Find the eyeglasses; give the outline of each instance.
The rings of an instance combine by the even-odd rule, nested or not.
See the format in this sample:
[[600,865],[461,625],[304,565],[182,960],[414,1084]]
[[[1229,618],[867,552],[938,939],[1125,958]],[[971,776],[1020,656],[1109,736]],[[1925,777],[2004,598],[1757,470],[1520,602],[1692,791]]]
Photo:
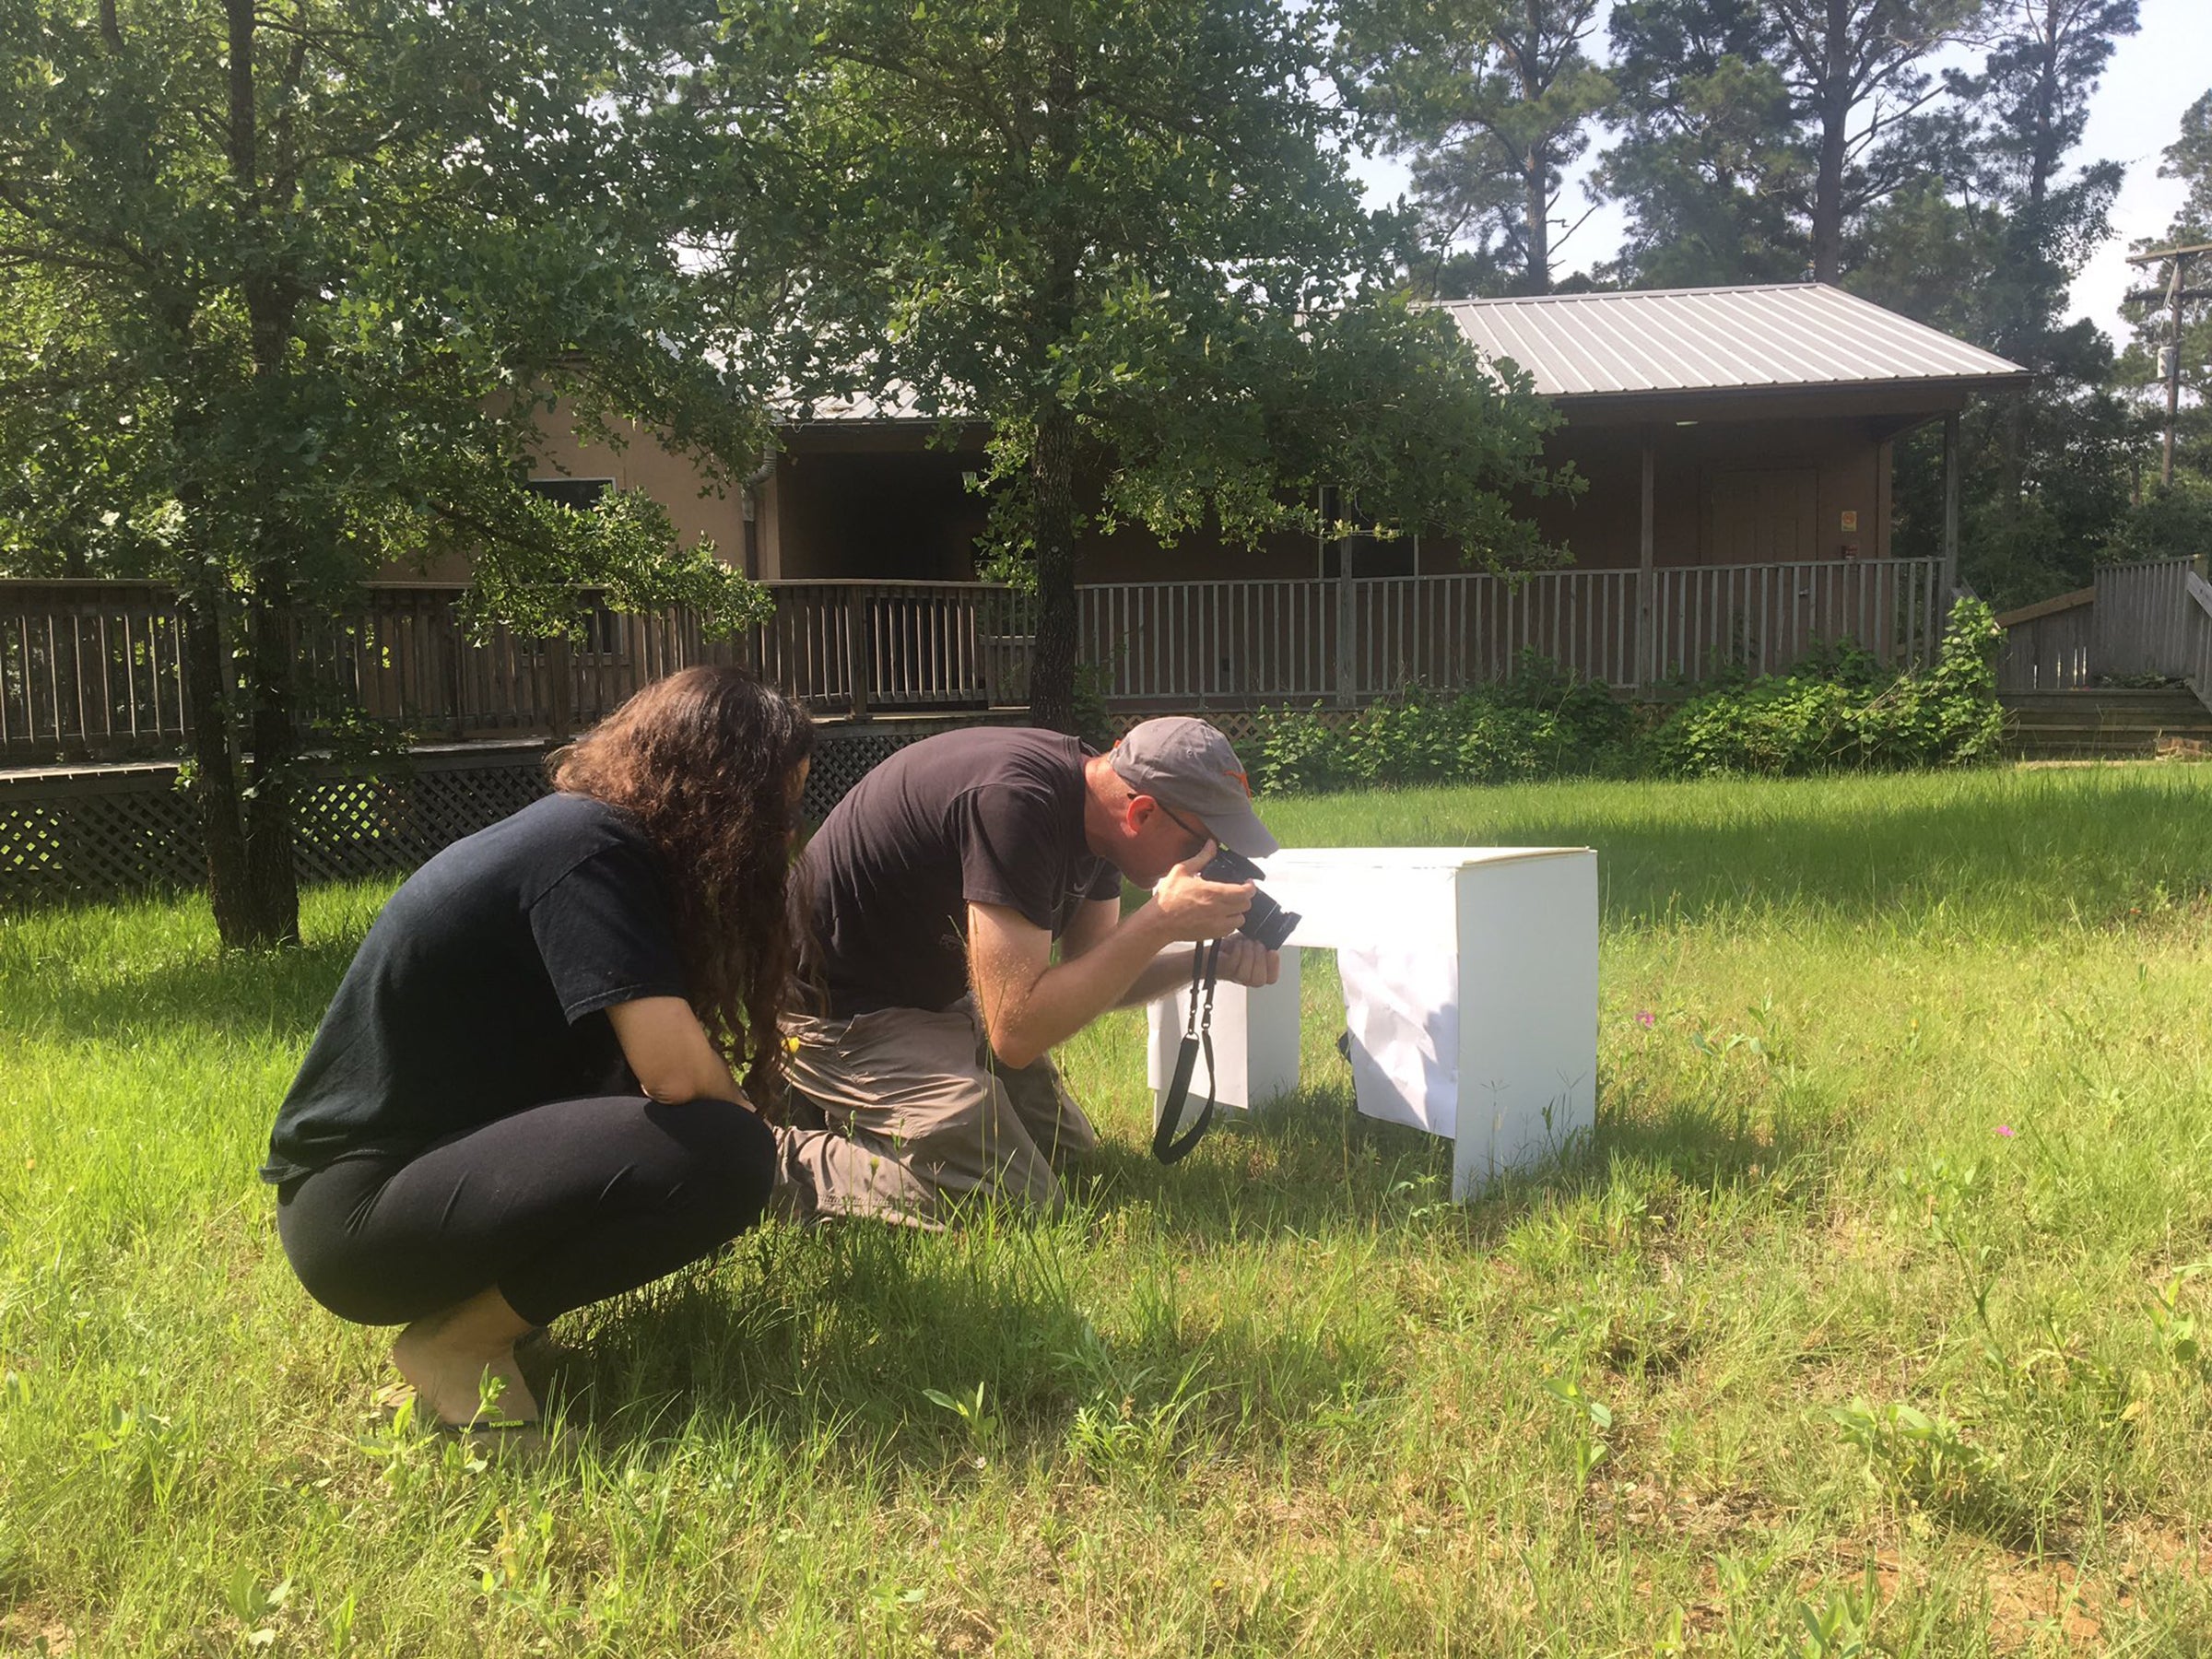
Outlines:
[[[1210,831],[1200,826],[1194,826],[1155,796],[1147,796],[1162,814],[1192,839],[1191,855],[1194,855],[1213,838]],[[1128,788],[1128,798],[1133,801],[1140,797],[1140,792]]]
[[1209,831],[1201,827],[1194,827],[1155,797],[1155,803],[1169,818],[1193,839],[1194,852],[1202,847],[1212,838]]

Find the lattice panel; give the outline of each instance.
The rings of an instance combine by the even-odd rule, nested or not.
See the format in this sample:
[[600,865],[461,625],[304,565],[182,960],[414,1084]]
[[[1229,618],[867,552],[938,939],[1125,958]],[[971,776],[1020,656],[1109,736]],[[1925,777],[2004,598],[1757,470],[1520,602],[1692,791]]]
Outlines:
[[929,731],[896,732],[852,732],[825,730],[820,733],[802,806],[808,819],[817,825],[867,771],[908,744],[933,734]]
[[166,769],[149,773],[122,773],[88,787],[0,792],[0,902],[11,902],[42,894],[71,893],[92,896],[159,885],[189,885],[201,879],[200,840],[193,809],[172,788],[173,772]]
[[[0,774],[0,904],[65,897],[95,899],[157,887],[194,888],[206,880],[195,807],[174,786],[174,767],[89,771],[63,777]],[[295,825],[295,859],[303,884],[412,870],[442,848],[515,812],[547,792],[542,758],[535,750],[507,750],[494,755],[437,754],[378,777],[324,776],[307,783]],[[934,724],[904,729],[823,729],[806,794],[806,811],[817,823],[868,770],[906,744],[947,727]]]
[[335,778],[317,781],[299,806],[295,820],[295,866],[301,882],[353,879],[373,874],[413,869],[438,849],[416,833],[411,798],[416,780],[404,778]]
[[296,861],[301,881],[356,879],[372,874],[412,870],[445,846],[500,820],[547,793],[541,761],[534,753],[453,765],[446,762],[382,778],[334,778],[318,781],[300,810],[296,827]]
[[[1190,717],[1205,720],[1221,731],[1248,761],[1254,757],[1245,754],[1245,746],[1257,736],[1263,719],[1276,711],[1203,710],[1193,712]],[[1357,718],[1361,710],[1325,708],[1310,712],[1326,726],[1335,727]],[[1145,720],[1163,717],[1156,712],[1113,715],[1111,725],[1117,737]]]

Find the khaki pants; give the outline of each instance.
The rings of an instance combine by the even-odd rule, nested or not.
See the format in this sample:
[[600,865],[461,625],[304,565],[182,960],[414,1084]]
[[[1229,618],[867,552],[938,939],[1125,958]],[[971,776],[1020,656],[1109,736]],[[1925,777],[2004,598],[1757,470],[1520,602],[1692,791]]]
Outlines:
[[779,1165],[773,1208],[797,1217],[861,1216],[932,1229],[944,1226],[959,1200],[977,1192],[1009,1197],[1050,1211],[1063,1197],[1055,1168],[1066,1154],[1096,1145],[1093,1126],[1066,1090],[1048,1057],[1020,1070],[1006,1068],[991,1055],[970,1001],[943,1012],[893,1007],[839,1021],[789,1014],[782,1030],[798,1045],[785,1066],[791,1084],[821,1106],[827,1128],[778,1127]]

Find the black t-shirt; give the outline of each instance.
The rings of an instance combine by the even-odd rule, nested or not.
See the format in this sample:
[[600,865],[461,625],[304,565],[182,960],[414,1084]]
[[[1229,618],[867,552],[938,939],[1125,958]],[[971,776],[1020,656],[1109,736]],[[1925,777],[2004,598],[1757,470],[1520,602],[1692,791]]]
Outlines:
[[435,1140],[550,1100],[637,1091],[604,1009],[636,998],[686,994],[670,900],[657,854],[629,815],[588,796],[559,793],[442,850],[405,882],[379,914],[346,974],[278,1113],[263,1179],[277,1183],[352,1156],[409,1154]]
[[811,911],[806,966],[828,988],[830,1016],[843,1018],[883,1007],[946,1008],[967,992],[966,908],[971,902],[1009,907],[1056,938],[1088,900],[1119,898],[1121,873],[1088,849],[1084,834],[1084,747],[1077,739],[1046,730],[986,726],[958,730],[906,746],[867,774],[830,813],[808,845],[799,874]]

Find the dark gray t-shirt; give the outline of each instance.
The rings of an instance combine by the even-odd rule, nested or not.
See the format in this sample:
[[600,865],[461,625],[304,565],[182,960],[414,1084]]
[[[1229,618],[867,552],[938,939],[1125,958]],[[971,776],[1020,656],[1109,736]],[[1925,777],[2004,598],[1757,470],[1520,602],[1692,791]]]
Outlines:
[[1119,898],[1122,878],[1114,865],[1088,851],[1084,833],[1084,747],[1075,738],[1038,728],[977,727],[944,734],[904,747],[867,774],[829,814],[807,847],[798,874],[810,924],[805,963],[807,978],[827,986],[830,1016],[843,1018],[883,1007],[946,1008],[968,992],[966,926],[969,902],[1009,907],[1057,938],[1087,900]]
[[278,1183],[350,1157],[410,1154],[437,1140],[550,1100],[638,1091],[604,1009],[636,998],[686,994],[670,900],[658,854],[630,815],[587,796],[558,793],[440,852],[405,882],[379,914],[349,967],[278,1113],[263,1179]]

